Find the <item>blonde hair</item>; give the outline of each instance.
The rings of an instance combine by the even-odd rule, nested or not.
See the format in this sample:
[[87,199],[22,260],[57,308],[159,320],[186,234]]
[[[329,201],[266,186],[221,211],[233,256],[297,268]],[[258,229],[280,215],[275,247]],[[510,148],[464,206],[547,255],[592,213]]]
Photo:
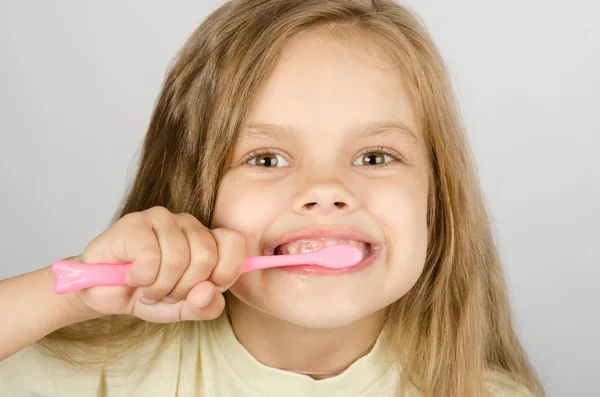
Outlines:
[[[425,27],[410,10],[390,0],[237,0],[226,3],[211,14],[193,33],[182,48],[169,71],[155,106],[144,143],[137,175],[112,223],[128,213],[160,205],[174,212],[189,212],[206,225],[210,225],[218,186],[227,168],[239,131],[276,64],[288,38],[299,32],[309,30],[350,43],[366,41],[382,52],[401,72],[423,132],[429,164],[430,192],[428,203],[429,246],[423,274],[408,293],[386,309],[384,327],[402,365],[401,384],[413,386],[424,396],[471,397],[484,395],[483,385],[486,371],[503,374],[541,397],[545,393],[514,331],[505,281],[484,201],[482,197],[473,162],[444,62]],[[161,342],[152,361],[177,337],[190,331],[190,323],[154,324],[129,316],[107,316],[60,329],[40,340],[35,347],[71,364],[89,368],[117,361],[126,350],[135,349],[156,336]],[[120,354],[106,355],[107,346]]]

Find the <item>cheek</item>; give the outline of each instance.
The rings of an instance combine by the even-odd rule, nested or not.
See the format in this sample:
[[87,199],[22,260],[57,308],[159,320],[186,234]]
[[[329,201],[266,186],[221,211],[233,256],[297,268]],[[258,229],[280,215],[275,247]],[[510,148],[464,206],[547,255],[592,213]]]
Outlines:
[[232,176],[225,177],[219,188],[211,228],[224,228],[233,229],[242,233],[246,236],[249,255],[261,255],[256,252],[261,234],[279,213],[278,206],[283,202],[281,198],[277,197],[277,192],[257,182],[247,183]]
[[425,261],[427,249],[427,192],[426,185],[419,180],[406,179],[399,183],[384,182],[372,189],[373,194],[369,201],[369,211],[375,219],[379,222],[381,229],[385,232],[389,249],[387,261],[389,281],[397,287],[400,282],[404,293],[412,287],[422,272]]
[[397,181],[383,180],[369,181],[369,187],[361,190],[362,194],[361,200],[368,208],[369,213],[382,223],[382,230],[389,233],[388,237],[392,238],[392,234],[400,233],[405,235],[412,230],[422,232],[422,227],[426,226],[427,204],[427,187],[421,178],[406,176]]

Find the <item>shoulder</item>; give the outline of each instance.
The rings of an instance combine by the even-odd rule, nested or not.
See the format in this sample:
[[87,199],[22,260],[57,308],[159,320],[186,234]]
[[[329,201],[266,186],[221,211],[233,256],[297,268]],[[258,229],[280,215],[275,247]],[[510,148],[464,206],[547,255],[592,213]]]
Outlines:
[[526,387],[503,373],[495,371],[487,371],[485,377],[485,386],[488,391],[494,397],[535,397]]

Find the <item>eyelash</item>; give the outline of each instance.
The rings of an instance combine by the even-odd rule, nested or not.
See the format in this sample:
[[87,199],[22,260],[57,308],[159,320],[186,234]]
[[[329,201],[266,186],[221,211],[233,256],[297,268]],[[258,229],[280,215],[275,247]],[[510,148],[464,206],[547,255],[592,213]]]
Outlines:
[[[386,155],[390,157],[394,160],[403,163],[404,161],[400,155],[396,152],[381,146],[377,147],[373,147],[364,149],[357,153],[356,157],[359,158],[364,155],[370,153],[380,153]],[[242,163],[249,166],[248,162],[256,157],[267,154],[277,154],[282,155],[279,151],[273,148],[261,148],[263,149],[258,149],[250,153],[244,158]],[[371,168],[388,167],[390,162],[385,162],[377,164],[365,166]],[[268,169],[270,167],[262,167],[255,165],[250,165],[255,167]]]
[[[359,157],[369,153],[380,153],[388,156],[392,158],[392,159],[401,163],[404,163],[402,156],[395,151],[381,146],[377,147],[367,148],[360,151],[356,156]],[[372,165],[366,166],[372,168],[388,167],[390,162],[385,162],[378,164]]]

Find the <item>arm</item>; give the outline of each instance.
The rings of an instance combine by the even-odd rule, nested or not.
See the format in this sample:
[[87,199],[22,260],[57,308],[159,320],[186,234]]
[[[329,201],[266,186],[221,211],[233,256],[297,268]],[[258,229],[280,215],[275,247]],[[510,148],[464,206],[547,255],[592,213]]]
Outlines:
[[10,356],[56,330],[69,325],[102,316],[90,310],[83,305],[77,306],[64,295],[56,295],[53,289],[54,275],[50,266],[32,272],[4,280],[0,280],[0,336],[0,362]]

